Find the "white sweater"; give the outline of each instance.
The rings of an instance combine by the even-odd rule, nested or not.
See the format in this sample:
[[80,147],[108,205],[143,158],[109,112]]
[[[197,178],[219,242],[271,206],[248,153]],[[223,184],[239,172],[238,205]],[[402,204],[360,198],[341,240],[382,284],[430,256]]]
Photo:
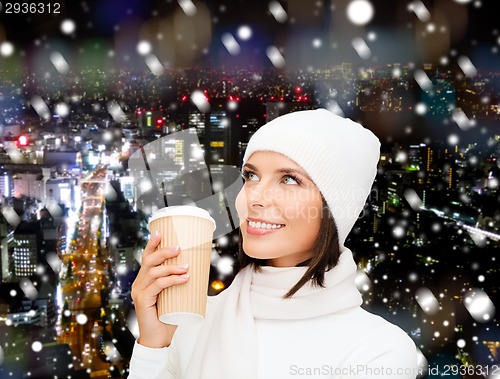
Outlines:
[[[281,297],[302,275],[305,268],[284,268],[265,267],[261,273],[255,273],[248,267],[238,274],[230,287],[220,295],[209,301],[206,319],[198,324],[178,327],[171,344],[168,348],[155,349],[142,346],[136,342],[130,365],[129,379],[212,378],[238,379],[242,378],[263,379],[308,378],[377,378],[412,379],[417,376],[417,356],[415,344],[403,330],[381,318],[362,309],[359,293],[355,288],[352,255],[344,250],[338,265],[325,275],[325,288],[321,289],[305,286],[292,297],[296,301],[283,301]],[[232,322],[217,323],[217,320],[231,320],[242,316],[226,317],[228,312],[231,316],[233,304],[245,302],[245,292],[250,294],[248,303],[253,310],[250,324],[226,325]]]

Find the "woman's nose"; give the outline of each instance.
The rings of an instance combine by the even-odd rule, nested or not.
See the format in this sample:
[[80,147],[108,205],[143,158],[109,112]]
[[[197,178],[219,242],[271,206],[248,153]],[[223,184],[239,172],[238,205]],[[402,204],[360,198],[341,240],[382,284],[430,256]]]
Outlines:
[[248,205],[251,207],[267,207],[272,203],[273,199],[273,193],[272,189],[268,186],[261,182],[249,189],[247,193]]

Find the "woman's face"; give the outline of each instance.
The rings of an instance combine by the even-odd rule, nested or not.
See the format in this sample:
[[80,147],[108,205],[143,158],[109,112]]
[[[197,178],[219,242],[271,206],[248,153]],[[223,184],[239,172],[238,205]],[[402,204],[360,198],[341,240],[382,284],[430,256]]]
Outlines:
[[267,265],[279,267],[292,267],[312,257],[314,244],[319,232],[322,214],[322,200],[320,192],[304,170],[293,161],[281,154],[274,152],[259,151],[252,154],[242,169],[245,183],[236,200],[236,206],[240,219],[240,226],[243,239],[243,249],[248,256],[266,260]]

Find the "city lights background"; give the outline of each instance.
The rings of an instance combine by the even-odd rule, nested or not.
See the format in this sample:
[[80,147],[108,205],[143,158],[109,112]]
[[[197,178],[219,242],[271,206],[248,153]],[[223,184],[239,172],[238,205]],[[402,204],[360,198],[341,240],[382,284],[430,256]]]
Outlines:
[[[500,378],[500,331],[496,309],[499,303],[497,254],[500,240],[499,180],[500,126],[500,33],[493,1],[467,0],[404,1],[358,0],[202,1],[182,0],[69,1],[16,3],[0,2],[0,129],[2,140],[0,159],[1,208],[0,377],[125,377],[137,327],[129,291],[148,235],[146,219],[158,202],[158,181],[143,189],[129,159],[136,152],[148,152],[149,159],[170,158],[174,167],[185,153],[176,141],[156,145],[163,136],[194,127],[203,152],[192,165],[224,179],[212,182],[215,194],[227,185],[219,165],[239,168],[246,143],[253,132],[268,119],[293,110],[323,107],[362,123],[381,139],[382,151],[379,174],[364,211],[347,242],[359,264],[357,284],[365,299],[364,307],[402,327],[417,344],[424,377],[439,377],[449,366],[448,378]],[[213,296],[231,283],[238,242],[237,229],[215,239],[209,291]],[[166,183],[181,176],[173,170],[160,177]]]

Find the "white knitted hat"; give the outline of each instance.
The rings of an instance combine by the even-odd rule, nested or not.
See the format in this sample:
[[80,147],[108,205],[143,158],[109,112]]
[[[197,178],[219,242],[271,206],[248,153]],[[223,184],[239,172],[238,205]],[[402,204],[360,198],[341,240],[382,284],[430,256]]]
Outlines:
[[243,160],[244,165],[255,151],[271,151],[283,154],[295,162],[306,171],[321,192],[327,203],[337,226],[340,249],[343,250],[345,240],[362,211],[376,175],[380,152],[380,143],[377,137],[369,130],[351,120],[339,116],[325,109],[292,112],[279,117],[262,126],[250,139]]

